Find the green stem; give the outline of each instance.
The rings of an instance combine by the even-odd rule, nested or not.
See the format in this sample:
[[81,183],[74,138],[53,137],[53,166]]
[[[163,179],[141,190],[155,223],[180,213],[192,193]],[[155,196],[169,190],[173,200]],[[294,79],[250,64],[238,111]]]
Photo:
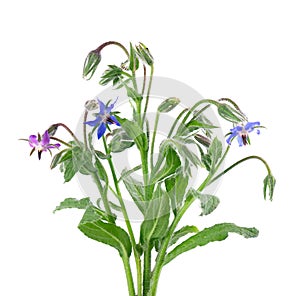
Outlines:
[[188,111],[188,109],[184,109],[178,116],[176,120],[174,121],[172,126],[167,137],[168,138],[170,138],[176,126],[179,121],[179,120],[184,114],[184,113]]
[[109,221],[112,223],[115,223],[113,218],[113,214],[112,214],[110,206],[108,200],[107,196],[104,191],[98,175],[96,172],[97,171],[90,171],[90,173],[93,179],[96,184],[100,194],[102,198],[103,203],[106,214],[107,213]]
[[152,86],[153,76],[154,70],[154,66],[153,64],[151,65],[150,76],[149,83],[146,97],[146,101],[145,103],[143,116],[142,121],[142,126],[145,120],[146,114],[148,107],[149,100],[151,88]]
[[84,142],[84,146],[86,150],[88,149],[87,142],[87,131],[85,122],[87,121],[88,111],[89,110],[85,110],[83,121],[83,134]]
[[66,146],[71,148],[73,146],[71,145],[68,143],[67,143],[64,141],[56,137],[52,136],[49,138],[52,139],[61,143],[65,145]]
[[154,166],[154,149],[155,141],[157,130],[158,123],[160,115],[160,112],[157,111],[155,121],[153,134],[152,138],[151,149],[150,155],[151,163],[151,172]]
[[151,272],[151,251],[152,247],[150,243],[148,243],[144,253],[144,265],[143,284],[143,296],[147,296],[150,288]]
[[[106,159],[108,160],[109,165],[113,179],[116,191],[116,196],[118,199],[121,209],[128,231],[131,242],[133,249],[135,258],[137,273],[137,274],[138,296],[141,296],[142,282],[141,261],[140,256],[136,248],[136,242],[135,238],[129,218],[124,201],[123,200],[121,192],[115,170],[114,165],[111,158]],[[103,142],[106,155],[110,153],[107,144],[105,137],[103,137]]]
[[243,158],[230,166],[222,172],[212,179],[210,181],[208,184],[208,185],[212,183],[218,179],[239,164],[250,159],[257,159],[264,163],[265,166],[269,174],[271,174],[271,170],[269,166],[266,161],[262,158],[258,156],[254,155]]
[[146,74],[147,72],[146,67],[143,63],[143,79],[142,94],[143,97],[145,89],[146,81]]
[[81,145],[81,144],[77,137],[75,135],[68,126],[62,123],[58,123],[54,125],[58,127],[60,126],[67,130],[67,131],[73,138],[80,147]]
[[124,265],[124,269],[126,274],[127,284],[128,288],[129,296],[136,296],[135,291],[133,279],[131,269],[129,260],[128,256],[124,254],[122,257],[123,265]]
[[149,292],[147,296],[155,296],[156,294],[159,277],[164,264],[164,261],[168,246],[172,236],[179,222],[184,214],[196,198],[192,195],[191,194],[186,200],[184,204],[175,217],[169,229],[165,238],[164,239],[156,260],[156,264],[153,270],[151,281],[151,284]]

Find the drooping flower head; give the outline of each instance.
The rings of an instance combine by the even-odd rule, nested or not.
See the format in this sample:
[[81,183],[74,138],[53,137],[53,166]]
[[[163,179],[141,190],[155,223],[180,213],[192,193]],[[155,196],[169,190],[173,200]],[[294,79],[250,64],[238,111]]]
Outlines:
[[233,138],[237,137],[237,139],[240,147],[241,146],[245,145],[250,144],[249,132],[250,134],[255,128],[258,135],[259,133],[260,135],[260,131],[261,130],[257,129],[260,125],[260,122],[248,122],[244,125],[242,124],[236,126],[230,130],[230,134],[228,138],[227,137],[226,142],[230,145]]
[[42,138],[39,133],[38,136],[34,135],[30,135],[28,140],[30,147],[32,147],[33,148],[30,154],[31,155],[36,149],[38,152],[38,157],[40,161],[41,157],[42,152],[48,151],[51,153],[50,149],[57,148],[57,150],[60,146],[60,143],[50,144],[50,137],[47,129],[42,136]]
[[109,106],[106,106],[103,102],[98,99],[97,98],[100,109],[99,113],[96,115],[96,119],[92,121],[83,122],[91,126],[98,126],[97,135],[98,139],[100,139],[104,134],[107,128],[107,124],[115,124],[120,127],[120,124],[114,115],[110,114],[117,100]]

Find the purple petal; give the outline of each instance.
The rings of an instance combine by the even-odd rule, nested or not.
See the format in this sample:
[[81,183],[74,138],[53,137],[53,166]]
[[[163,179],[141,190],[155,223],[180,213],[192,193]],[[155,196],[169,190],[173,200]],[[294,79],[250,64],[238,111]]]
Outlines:
[[101,120],[100,116],[97,116],[97,118],[95,120],[91,121],[84,122],[84,124],[87,124],[91,126],[97,126],[101,121]]
[[61,145],[58,143],[54,144],[51,144],[47,146],[48,149],[57,148],[58,149]]
[[115,116],[111,115],[110,118],[117,126],[121,126],[119,122],[118,121]]
[[257,134],[258,136],[260,134],[260,130],[258,128],[256,132]]
[[42,146],[46,146],[48,145],[50,141],[50,137],[49,136],[48,131],[45,131],[45,132],[42,137],[41,144]]
[[97,136],[99,140],[104,134],[106,130],[106,126],[103,122],[99,127],[97,131]]
[[37,139],[37,136],[35,135],[30,135],[29,138],[29,144],[31,147],[35,147],[39,145],[39,143]]

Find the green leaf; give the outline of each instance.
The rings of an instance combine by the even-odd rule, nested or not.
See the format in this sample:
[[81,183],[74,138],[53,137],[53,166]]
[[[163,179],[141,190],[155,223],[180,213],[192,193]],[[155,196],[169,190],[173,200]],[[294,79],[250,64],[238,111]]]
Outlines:
[[190,167],[193,166],[199,166],[201,163],[197,155],[192,151],[189,148],[186,144],[190,144],[185,142],[181,140],[183,139],[173,138],[172,139],[168,139],[163,141],[160,147],[160,151],[165,152],[163,151],[167,149],[167,147],[171,147],[176,153],[178,156],[180,160],[183,173],[191,175]]
[[68,150],[69,149],[65,149],[61,151],[55,155],[54,156],[52,159],[52,161],[50,165],[50,168],[53,169],[59,164],[61,163],[61,160],[63,156]]
[[274,189],[276,184],[276,180],[274,176],[270,174],[268,174],[264,180],[263,182],[264,186],[263,188],[264,196],[265,200],[267,195],[267,191],[268,189],[269,198],[271,202],[273,199]]
[[140,102],[143,98],[134,88],[130,87],[126,84],[124,84],[125,89],[126,87],[127,92],[127,96],[133,99],[134,102]]
[[169,199],[166,193],[158,186],[156,190],[154,191],[153,195],[153,199],[150,200],[147,207],[144,220],[141,226],[141,235],[140,239],[142,244],[149,243],[155,239],[161,239],[165,234],[167,230],[169,222],[170,210]]
[[92,239],[103,243],[111,246],[118,250],[121,257],[126,256],[130,256],[132,248],[129,237],[126,231],[120,227],[116,226],[115,224],[104,222],[102,221],[102,217],[99,215],[97,220],[97,215],[88,208],[82,219],[79,224],[78,227],[86,236]]
[[122,81],[123,77],[124,78],[123,74],[123,70],[119,67],[114,65],[108,65],[108,69],[106,70],[102,76],[100,81],[99,84],[104,85],[106,85],[111,82],[115,85]]
[[177,171],[174,176],[165,180],[165,184],[168,196],[169,196],[171,203],[172,209],[175,215],[176,215],[178,209],[181,205],[183,201],[188,183],[189,179],[188,175],[184,175],[181,171],[182,170],[177,170]]
[[57,211],[64,209],[72,208],[81,209],[85,209],[90,205],[91,205],[90,199],[88,197],[79,200],[74,198],[67,198],[63,201],[61,202],[59,206],[57,206],[53,212],[54,213]]
[[155,167],[153,176],[151,179],[151,184],[153,184],[162,180],[171,175],[175,174],[176,170],[181,166],[181,162],[179,157],[175,150],[170,146],[165,146],[161,145],[160,153],[159,158],[161,158],[165,159],[165,163],[163,167],[158,172],[156,167]]
[[198,233],[199,231],[197,227],[195,226],[184,226],[179,230],[173,233],[172,237],[169,243],[169,247],[170,246],[176,243],[179,239],[188,234],[194,233]]
[[143,183],[136,180],[132,177],[129,175],[127,170],[124,170],[122,173],[122,179],[127,190],[131,196],[133,200],[139,209],[144,215],[145,213],[145,208],[144,187]]
[[240,235],[246,238],[252,238],[257,237],[259,232],[256,228],[250,228],[240,227],[234,224],[230,223],[224,223],[220,224],[217,224],[211,227],[205,229],[194,235],[186,240],[176,247],[166,256],[164,264],[168,263],[181,254],[190,250],[198,246],[203,246],[207,244],[212,242],[225,240],[228,237],[229,233],[235,233]]
[[115,129],[112,133],[113,138],[112,139],[109,144],[110,151],[116,153],[121,152],[133,146],[134,145],[134,141],[130,138],[124,130],[120,128],[121,129]]
[[63,166],[64,178],[65,182],[68,182],[74,177],[78,170],[76,166],[75,166],[73,161],[72,158],[65,161],[64,160]]
[[220,201],[216,196],[207,194],[203,194],[196,190],[192,188],[190,188],[188,194],[188,195],[192,195],[200,200],[201,207],[202,211],[201,216],[203,215],[207,215],[211,213],[216,209],[219,204]]
[[214,172],[215,169],[217,165],[219,159],[221,158],[222,154],[222,144],[220,140],[219,141],[217,137],[215,137],[210,145],[208,149],[208,153],[202,156],[202,161],[203,163],[210,172]]
[[118,117],[118,119],[122,127],[130,139],[134,140],[135,143],[140,151],[147,151],[148,149],[148,143],[146,135],[141,129],[136,122],[131,121],[126,119],[123,119]]

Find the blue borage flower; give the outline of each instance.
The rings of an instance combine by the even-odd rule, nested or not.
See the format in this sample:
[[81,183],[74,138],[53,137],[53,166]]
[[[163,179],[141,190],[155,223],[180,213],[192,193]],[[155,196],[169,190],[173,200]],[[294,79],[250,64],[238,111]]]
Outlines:
[[120,124],[114,115],[111,115],[111,112],[117,100],[109,106],[106,106],[103,102],[98,99],[97,98],[100,109],[99,113],[97,115],[95,120],[91,121],[83,122],[91,126],[99,126],[97,132],[97,136],[99,140],[104,134],[107,128],[107,124],[115,124],[120,127]]
[[250,144],[249,132],[250,134],[255,128],[258,135],[259,133],[260,135],[260,131],[261,130],[257,129],[260,125],[260,122],[256,121],[258,122],[247,122],[244,126],[243,124],[235,126],[235,127],[230,130],[230,134],[226,141],[230,146],[231,143],[233,138],[237,137],[237,139],[240,147],[241,146],[245,145]]

